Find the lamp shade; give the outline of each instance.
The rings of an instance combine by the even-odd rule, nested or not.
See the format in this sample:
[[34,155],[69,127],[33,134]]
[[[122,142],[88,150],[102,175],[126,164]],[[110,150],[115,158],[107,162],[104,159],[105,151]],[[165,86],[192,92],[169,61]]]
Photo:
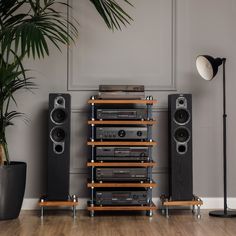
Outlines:
[[201,55],[197,57],[196,61],[196,65],[198,72],[203,79],[207,80],[211,80],[214,78],[218,71],[218,67],[222,64],[222,59],[220,58],[214,58],[208,55]]

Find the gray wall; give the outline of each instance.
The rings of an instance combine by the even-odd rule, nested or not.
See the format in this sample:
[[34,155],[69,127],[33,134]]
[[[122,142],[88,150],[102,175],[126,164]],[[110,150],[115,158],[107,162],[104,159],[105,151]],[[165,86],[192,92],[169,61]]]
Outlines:
[[159,142],[158,146],[154,151],[154,159],[158,162],[158,166],[153,171],[155,180],[159,183],[159,187],[155,190],[155,196],[167,191],[167,170],[168,166],[167,155],[167,95],[174,92],[193,93],[193,150],[194,192],[202,197],[222,197],[222,89],[221,68],[217,77],[211,83],[200,79],[195,68],[196,55],[205,54],[227,58],[227,101],[228,123],[228,182],[230,197],[236,197],[236,191],[234,183],[236,160],[235,156],[236,148],[234,144],[236,112],[234,108],[236,82],[235,78],[236,68],[236,32],[235,28],[236,16],[236,2],[232,0],[142,0],[133,1],[137,8],[129,10],[134,18],[133,24],[122,31],[113,33],[107,30],[95,11],[87,0],[74,1],[74,16],[79,18],[80,37],[76,45],[71,47],[69,74],[67,72],[67,60],[66,47],[61,54],[53,49],[49,58],[39,61],[29,60],[25,62],[28,67],[32,69],[39,88],[33,94],[25,92],[18,94],[19,101],[18,108],[30,116],[31,122],[27,127],[22,121],[16,121],[16,126],[9,128],[8,137],[11,157],[15,160],[25,160],[28,164],[26,198],[36,198],[45,191],[47,123],[47,114],[48,92],[69,92],[72,97],[71,188],[72,193],[78,194],[82,197],[87,197],[89,192],[86,188],[87,174],[86,162],[89,154],[86,144],[87,138],[87,99],[94,94],[98,84],[144,84],[148,89],[147,95],[152,94],[160,102],[154,111],[154,116],[158,121],[158,125],[154,127],[153,138]]

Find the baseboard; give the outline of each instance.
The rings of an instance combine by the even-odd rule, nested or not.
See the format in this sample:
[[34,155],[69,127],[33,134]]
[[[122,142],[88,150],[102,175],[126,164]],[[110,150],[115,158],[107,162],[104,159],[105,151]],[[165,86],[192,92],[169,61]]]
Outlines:
[[[222,209],[223,207],[223,198],[202,198],[203,202],[203,206],[200,208],[205,209]],[[34,198],[25,198],[23,202],[22,209],[23,210],[34,210],[39,209],[38,204],[38,199]],[[86,198],[79,198],[79,206],[76,208],[81,209],[86,209],[88,199]],[[236,198],[227,198],[228,206],[230,208],[236,209]],[[153,202],[158,205],[160,205],[160,201],[159,198],[153,198]]]

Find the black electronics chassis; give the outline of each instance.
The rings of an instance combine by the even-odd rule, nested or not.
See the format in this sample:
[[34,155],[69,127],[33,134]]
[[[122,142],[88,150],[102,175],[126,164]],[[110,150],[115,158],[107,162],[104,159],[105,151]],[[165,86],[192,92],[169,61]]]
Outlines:
[[111,181],[120,182],[132,182],[147,181],[148,177],[148,173],[147,168],[96,168],[96,181],[113,182]]
[[104,147],[96,147],[96,160],[101,161],[148,161],[149,159],[149,148],[147,147],[116,147],[106,146]]
[[95,204],[98,205],[145,205],[149,204],[150,200],[148,192],[145,188],[130,188],[129,190],[119,189],[120,190],[111,189],[107,190],[101,189],[96,190],[95,197]]

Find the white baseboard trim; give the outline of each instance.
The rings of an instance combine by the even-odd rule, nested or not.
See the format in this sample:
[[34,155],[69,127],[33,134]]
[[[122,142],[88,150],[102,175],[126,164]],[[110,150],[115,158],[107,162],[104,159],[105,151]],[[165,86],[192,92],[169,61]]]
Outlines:
[[[202,205],[201,209],[222,209],[223,207],[223,198],[202,198],[203,202],[203,207]],[[22,209],[23,210],[34,210],[39,209],[38,203],[38,199],[34,198],[25,198],[23,202]],[[77,209],[86,209],[88,199],[86,198],[79,198],[79,207],[78,205]],[[228,198],[227,200],[228,204],[228,207],[231,208],[236,209],[236,198]],[[160,199],[158,198],[153,198],[153,201],[154,203],[159,205],[160,203]]]

